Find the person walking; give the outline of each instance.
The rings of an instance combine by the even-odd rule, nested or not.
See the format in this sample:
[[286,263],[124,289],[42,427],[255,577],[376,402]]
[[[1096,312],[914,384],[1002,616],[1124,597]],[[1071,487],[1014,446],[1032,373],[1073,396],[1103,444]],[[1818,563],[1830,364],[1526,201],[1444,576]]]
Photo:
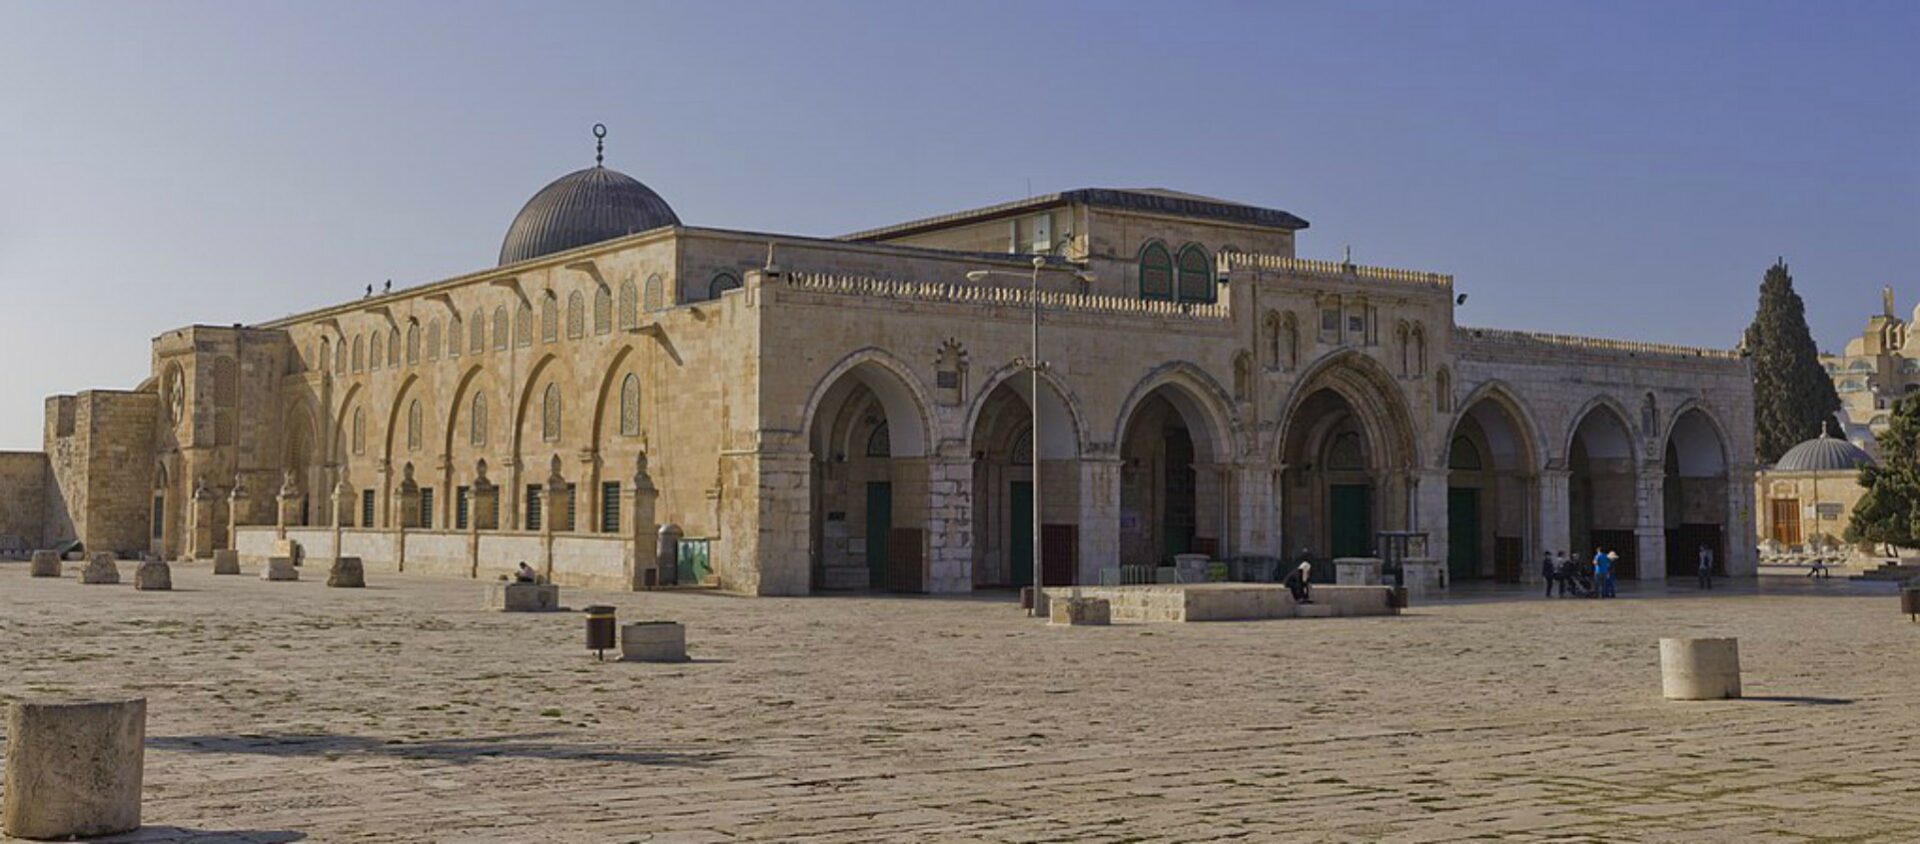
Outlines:
[[1556,552],[1555,564],[1559,583],[1559,595],[1564,598],[1568,596],[1574,577],[1573,564],[1565,550]]
[[1545,586],[1545,597],[1551,598],[1558,578],[1557,569],[1552,552],[1543,550],[1543,557],[1541,565],[1541,572]]
[[1707,545],[1703,544],[1699,546],[1698,557],[1698,571],[1699,587],[1704,590],[1710,590],[1712,586],[1714,559],[1714,551]]
[[1605,598],[1610,598],[1614,596],[1612,561],[1610,554],[1604,548],[1596,547],[1596,551],[1592,562],[1598,597]]

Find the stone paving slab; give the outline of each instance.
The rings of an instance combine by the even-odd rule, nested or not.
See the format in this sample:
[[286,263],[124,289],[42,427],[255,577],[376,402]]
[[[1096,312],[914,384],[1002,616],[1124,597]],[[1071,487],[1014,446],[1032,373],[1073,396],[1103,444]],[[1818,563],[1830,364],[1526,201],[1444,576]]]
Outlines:
[[[686,622],[692,663],[596,662],[583,646],[584,615],[483,612],[484,583],[406,575],[385,577],[361,591],[213,576],[203,567],[177,567],[174,593],[144,594],[30,577],[22,566],[0,566],[0,696],[142,694],[149,699],[145,831],[112,841],[1358,841],[1920,841],[1920,628],[1895,613],[1895,597],[1846,587],[1655,592],[1611,602],[1478,597],[1417,607],[1400,617],[1054,629],[1023,616],[1008,595],[957,599],[866,597],[752,600],[694,593],[563,593],[567,604],[611,603],[622,619],[663,618]],[[1668,704],[1659,698],[1658,637],[1708,634],[1739,636],[1749,700]]]

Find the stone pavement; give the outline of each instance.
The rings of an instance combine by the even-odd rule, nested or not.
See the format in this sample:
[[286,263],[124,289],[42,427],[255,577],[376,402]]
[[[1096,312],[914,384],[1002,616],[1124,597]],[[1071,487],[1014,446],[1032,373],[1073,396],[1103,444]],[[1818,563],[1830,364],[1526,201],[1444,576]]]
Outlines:
[[[116,841],[1217,841],[1920,841],[1920,627],[1897,615],[1893,594],[1841,582],[1724,589],[1711,596],[1653,586],[1620,601],[1538,600],[1519,590],[1417,608],[1400,617],[1057,629],[1021,617],[1008,597],[743,599],[696,593],[562,593],[566,605],[613,604],[624,621],[663,617],[687,623],[691,664],[596,663],[582,647],[583,615],[483,612],[484,582],[373,574],[366,590],[325,589],[317,576],[282,584],[176,566],[173,593],[28,578],[26,564],[0,565],[0,657],[5,695],[135,693],[149,698],[145,831]],[[1683,704],[1660,701],[1656,639],[1663,635],[1739,636],[1749,700]]]

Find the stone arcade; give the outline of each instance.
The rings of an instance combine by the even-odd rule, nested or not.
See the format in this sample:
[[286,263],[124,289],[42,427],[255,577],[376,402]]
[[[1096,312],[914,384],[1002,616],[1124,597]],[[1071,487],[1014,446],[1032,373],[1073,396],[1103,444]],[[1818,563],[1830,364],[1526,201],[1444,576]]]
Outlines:
[[[1378,530],[1423,530],[1453,579],[1530,579],[1540,551],[1617,547],[1626,577],[1664,577],[1672,549],[1714,543],[1732,575],[1753,572],[1752,407],[1748,366],[1735,352],[1457,326],[1451,276],[1295,257],[1306,221],[1282,211],[1158,189],[1078,189],[826,239],[685,226],[653,190],[599,164],[550,183],[513,220],[496,267],[259,324],[189,325],[154,339],[151,378],[129,391],[96,390],[47,400],[43,543],[78,537],[88,548],[201,559],[227,547],[258,563],[288,539],[314,560],[357,556],[366,566],[494,579],[526,560],[556,583],[632,589],[649,581],[661,528],[678,528],[683,573],[763,596],[870,587],[949,593],[1030,583],[1029,550],[1039,542],[1046,584],[1094,583],[1112,566],[1157,563],[1173,555],[1366,555]],[[1019,360],[1028,353],[1029,275],[1037,273],[1044,318],[1042,389],[1035,396]],[[1029,402],[1040,405],[1039,465],[1032,465]],[[1037,531],[1028,516],[1037,474],[1045,510]]]

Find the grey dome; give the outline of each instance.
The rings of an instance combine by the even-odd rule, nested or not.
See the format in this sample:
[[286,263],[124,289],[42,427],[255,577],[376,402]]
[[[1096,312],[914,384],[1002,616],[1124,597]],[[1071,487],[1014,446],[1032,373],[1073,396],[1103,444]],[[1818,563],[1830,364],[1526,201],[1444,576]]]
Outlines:
[[501,249],[499,264],[503,266],[634,233],[681,223],[671,208],[660,196],[640,182],[615,170],[597,166],[567,174],[537,192],[516,216],[508,230]]
[[1854,470],[1875,463],[1867,452],[1847,440],[1826,435],[1799,443],[1785,453],[1773,468],[1778,471],[1807,471],[1818,472]]

